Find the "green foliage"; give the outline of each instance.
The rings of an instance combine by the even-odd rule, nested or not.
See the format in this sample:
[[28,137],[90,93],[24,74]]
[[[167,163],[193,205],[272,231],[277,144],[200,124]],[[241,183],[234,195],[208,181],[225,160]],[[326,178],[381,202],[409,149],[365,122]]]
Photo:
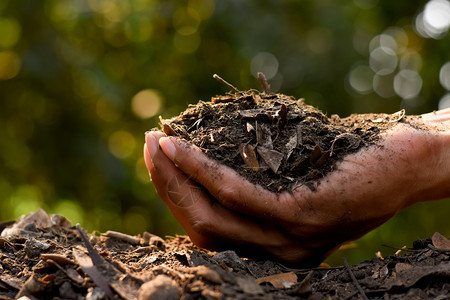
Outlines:
[[[226,88],[210,78],[215,72],[241,89],[257,88],[256,71],[265,72],[274,90],[299,97],[329,113],[345,115],[355,112],[393,112],[405,107],[410,115],[435,110],[446,91],[438,76],[442,65],[450,59],[450,47],[448,31],[421,33],[414,25],[426,2],[370,0],[336,1],[237,1],[191,0],[187,1],[137,0],[66,0],[20,1],[2,0],[0,6],[0,218],[7,221],[42,206],[48,212],[66,215],[73,222],[82,222],[89,230],[121,230],[133,234],[148,230],[160,235],[182,233],[181,229],[156,194],[149,180],[142,156],[144,131],[157,125],[159,113],[165,118],[176,115],[190,103],[226,92]],[[374,244],[389,243],[397,246],[431,234],[433,230],[448,230],[444,214],[449,208],[448,201],[425,213],[412,208],[359,242],[357,259],[370,258]],[[372,52],[381,45],[384,51]]]

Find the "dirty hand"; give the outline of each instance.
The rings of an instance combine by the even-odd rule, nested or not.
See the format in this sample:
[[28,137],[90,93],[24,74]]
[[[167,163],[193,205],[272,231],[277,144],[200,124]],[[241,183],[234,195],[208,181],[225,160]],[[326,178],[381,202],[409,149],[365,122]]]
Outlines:
[[423,121],[430,126],[437,127],[437,130],[422,131],[400,123],[384,134],[379,143],[347,156],[337,164],[337,169],[323,178],[315,191],[301,185],[292,190],[277,194],[251,183],[230,168],[210,159],[198,149],[174,137],[166,137],[164,133],[156,131],[147,134],[144,149],[145,160],[156,190],[195,244],[210,249],[224,248],[268,253],[288,262],[299,262],[306,266],[316,265],[342,243],[359,237],[385,222],[402,209],[417,202],[450,197],[450,110],[423,115]]

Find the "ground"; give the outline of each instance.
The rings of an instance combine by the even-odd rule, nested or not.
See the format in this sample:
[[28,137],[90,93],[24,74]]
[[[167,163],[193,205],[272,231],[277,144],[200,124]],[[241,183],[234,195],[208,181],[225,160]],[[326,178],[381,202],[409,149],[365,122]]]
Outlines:
[[298,269],[275,260],[244,258],[239,256],[233,251],[213,252],[194,246],[187,236],[168,237],[164,239],[149,233],[133,236],[111,231],[101,234],[86,234],[80,225],[72,226],[63,216],[49,215],[44,210],[39,210],[14,222],[0,224],[0,299],[122,299],[450,299],[450,241],[436,232],[432,238],[415,242],[412,248],[403,249],[396,254],[384,258],[380,256],[353,266],[321,267],[310,269]]

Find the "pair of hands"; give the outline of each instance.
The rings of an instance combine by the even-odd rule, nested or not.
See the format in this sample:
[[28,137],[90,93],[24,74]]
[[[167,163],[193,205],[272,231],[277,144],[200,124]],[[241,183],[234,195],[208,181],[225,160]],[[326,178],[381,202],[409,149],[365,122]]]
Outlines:
[[299,262],[306,266],[316,265],[343,243],[361,236],[385,222],[402,209],[417,202],[444,198],[450,196],[450,109],[422,115],[422,121],[433,129],[426,131],[418,130],[406,124],[399,123],[383,135],[381,141],[356,153],[347,156],[338,164],[336,169],[323,178],[315,191],[303,186],[277,194],[249,182],[232,169],[209,158],[197,148],[174,137],[167,137],[164,133],[157,131],[147,133],[144,148],[145,161],[156,190],[196,245],[211,249],[225,248],[239,250],[247,249],[271,254],[287,262]]

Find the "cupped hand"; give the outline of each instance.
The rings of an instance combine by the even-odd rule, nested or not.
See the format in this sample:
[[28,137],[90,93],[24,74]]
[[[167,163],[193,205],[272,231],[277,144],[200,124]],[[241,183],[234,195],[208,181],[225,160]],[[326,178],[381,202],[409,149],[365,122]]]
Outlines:
[[315,192],[301,185],[292,190],[277,194],[249,182],[232,169],[209,158],[197,148],[175,137],[166,137],[164,133],[156,131],[147,133],[144,149],[144,157],[156,190],[195,244],[210,249],[234,249],[238,251],[244,249],[271,254],[287,262],[295,262],[307,266],[316,265],[341,244],[361,236],[385,222],[402,209],[417,202],[443,198],[450,196],[450,130],[439,125],[449,119],[450,111],[424,115],[423,119],[428,125],[440,127],[430,130],[419,130],[401,122],[383,134],[378,144],[363,149],[356,153],[347,156],[337,164],[337,169],[322,178]]

